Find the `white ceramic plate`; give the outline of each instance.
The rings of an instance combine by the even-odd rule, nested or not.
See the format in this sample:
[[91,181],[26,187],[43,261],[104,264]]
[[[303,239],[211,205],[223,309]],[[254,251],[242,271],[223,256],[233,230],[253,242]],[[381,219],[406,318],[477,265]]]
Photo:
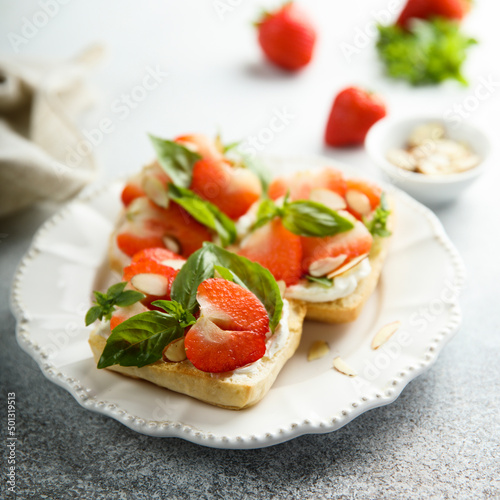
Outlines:
[[[307,433],[324,433],[338,429],[366,410],[393,402],[408,382],[429,367],[445,344],[457,330],[461,319],[457,298],[464,279],[464,269],[460,258],[433,213],[400,191],[387,187],[396,203],[396,224],[390,250],[379,285],[356,322],[344,326],[306,322],[301,344],[297,352],[284,368],[267,396],[256,406],[239,412],[217,408],[144,382],[96,369],[87,340],[91,328],[84,327],[84,314],[90,305],[92,290],[105,288],[112,278],[106,269],[108,239],[120,209],[119,194],[122,184],[116,183],[108,187],[96,189],[78,198],[50,220],[40,229],[17,271],[13,287],[12,304],[18,321],[17,338],[22,348],[32,356],[49,379],[68,390],[83,407],[112,417],[138,432],[155,436],[174,436],[207,446],[223,448],[257,448],[276,444]],[[279,171],[333,164],[330,160],[315,158],[275,159],[271,163]],[[378,350],[371,350],[372,338],[381,326],[396,320],[402,322],[401,328]],[[307,352],[312,341],[325,339],[331,347],[330,354],[319,360],[307,362]],[[332,368],[332,360],[338,354],[359,374],[355,377],[347,377]],[[348,174],[356,173],[348,167],[340,166]]]

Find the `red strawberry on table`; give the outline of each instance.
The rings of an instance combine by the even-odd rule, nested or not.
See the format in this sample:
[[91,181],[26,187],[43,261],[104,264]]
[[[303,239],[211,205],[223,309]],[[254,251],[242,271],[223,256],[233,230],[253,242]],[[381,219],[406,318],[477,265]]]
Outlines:
[[417,18],[426,20],[437,16],[451,19],[462,20],[470,9],[470,0],[408,0],[396,23],[403,28],[408,28],[411,19]]
[[256,175],[248,169],[232,167],[226,160],[201,159],[194,166],[190,189],[203,198],[216,206],[230,218],[236,219],[245,214],[253,203],[258,200],[261,194],[261,184]]
[[200,304],[200,318],[189,330],[185,336],[185,348],[187,357],[195,367],[205,372],[218,373],[231,371],[256,361],[264,355],[266,350],[266,334],[269,329],[269,321],[266,311],[261,303],[253,293],[234,283],[220,279],[210,279],[199,285],[197,297]]
[[277,218],[262,227],[255,230],[243,240],[239,254],[253,261],[257,262],[269,270],[277,281],[282,280],[289,286],[295,284],[299,281],[301,274],[302,251],[300,237],[287,230],[282,224],[281,220]]
[[340,233],[334,236],[320,238],[316,237],[301,237],[303,253],[302,271],[308,275],[311,263],[327,258],[336,258],[340,256],[346,256],[339,265],[344,265],[356,257],[369,253],[373,240],[372,236],[368,230],[362,222],[357,221],[354,228],[346,232]]
[[355,87],[350,87],[341,91],[336,97],[333,104],[327,124],[325,135],[325,141],[328,145],[336,147],[351,146],[362,145],[369,130],[377,121],[386,116],[386,107],[382,100],[374,94]]
[[292,71],[303,68],[311,61],[317,36],[315,28],[301,9],[292,2],[288,2],[275,12],[265,13],[257,23],[258,35],[258,41],[266,57],[274,64],[284,69]]

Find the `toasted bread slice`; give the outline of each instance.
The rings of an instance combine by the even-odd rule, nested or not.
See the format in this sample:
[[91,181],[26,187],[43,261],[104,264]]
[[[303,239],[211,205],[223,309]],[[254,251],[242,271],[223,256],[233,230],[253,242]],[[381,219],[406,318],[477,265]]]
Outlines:
[[329,302],[306,302],[307,308],[307,314],[305,318],[328,323],[342,323],[354,321],[359,315],[364,305],[375,289],[377,285],[388,250],[390,238],[386,238],[376,237],[368,257],[371,265],[371,271],[369,275],[359,281],[358,285],[353,293],[345,297]]
[[[110,370],[135,378],[143,379],[165,388],[187,395],[208,403],[224,408],[238,410],[254,405],[264,397],[271,387],[286,361],[294,354],[300,342],[303,320],[306,313],[306,306],[300,301],[284,301],[289,304],[284,310],[282,321],[287,323],[289,334],[284,334],[285,329],[281,327],[281,333],[277,332],[270,338],[267,352],[264,357],[252,365],[250,369],[244,368],[231,373],[215,374],[203,372],[195,368],[188,360],[177,363],[172,363],[161,361],[140,368],[136,367],[111,366]],[[100,328],[94,330],[90,336],[89,341],[96,363],[100,357],[106,342],[106,335],[109,331],[109,324],[105,324]]]

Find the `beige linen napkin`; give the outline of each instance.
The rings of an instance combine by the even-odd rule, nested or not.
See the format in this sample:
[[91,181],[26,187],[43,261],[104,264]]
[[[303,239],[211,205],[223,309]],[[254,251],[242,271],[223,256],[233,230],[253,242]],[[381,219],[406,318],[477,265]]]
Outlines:
[[63,201],[74,195],[95,177],[96,167],[92,153],[86,146],[85,140],[74,124],[75,117],[91,104],[93,96],[85,82],[85,78],[92,66],[102,57],[103,47],[97,46],[89,49],[74,59],[59,64],[15,59],[0,58],[0,217],[4,216],[41,200]]

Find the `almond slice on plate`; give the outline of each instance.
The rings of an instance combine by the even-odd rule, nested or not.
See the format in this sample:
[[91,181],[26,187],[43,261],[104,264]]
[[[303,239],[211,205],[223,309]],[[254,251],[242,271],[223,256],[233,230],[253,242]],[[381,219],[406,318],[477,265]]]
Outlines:
[[398,330],[401,325],[401,321],[396,321],[388,324],[382,327],[377,333],[374,337],[371,344],[372,349],[376,350],[389,340],[390,337]]
[[179,362],[183,361],[187,358],[185,350],[184,341],[184,337],[182,337],[173,341],[166,346],[163,351],[163,360],[170,362]]
[[357,375],[357,372],[345,362],[342,358],[338,356],[338,357],[334,358],[333,363],[333,368],[340,372],[341,373],[348,376],[353,377]]
[[319,277],[327,275],[332,272],[336,269],[343,264],[347,257],[345,254],[341,254],[335,257],[329,257],[315,261],[310,265],[309,270],[309,274],[314,277]]
[[169,286],[169,280],[164,276],[157,274],[142,273],[136,275],[132,277],[131,282],[132,286],[139,291],[143,293],[148,295],[159,296],[163,296],[167,294]]
[[368,215],[371,211],[371,206],[369,198],[363,193],[357,190],[352,189],[347,191],[346,196],[346,200],[349,207],[353,210],[359,214],[364,215]]
[[309,350],[307,358],[308,361],[312,361],[324,357],[330,351],[328,344],[323,340],[313,342]]
[[354,258],[346,264],[327,275],[328,278],[333,278],[342,274],[346,272],[354,267],[366,258],[367,258],[369,254],[367,253]]
[[310,201],[316,202],[324,205],[329,208],[333,210],[340,210],[346,208],[346,203],[343,197],[337,193],[333,191],[326,189],[319,188],[311,190],[309,197]]

